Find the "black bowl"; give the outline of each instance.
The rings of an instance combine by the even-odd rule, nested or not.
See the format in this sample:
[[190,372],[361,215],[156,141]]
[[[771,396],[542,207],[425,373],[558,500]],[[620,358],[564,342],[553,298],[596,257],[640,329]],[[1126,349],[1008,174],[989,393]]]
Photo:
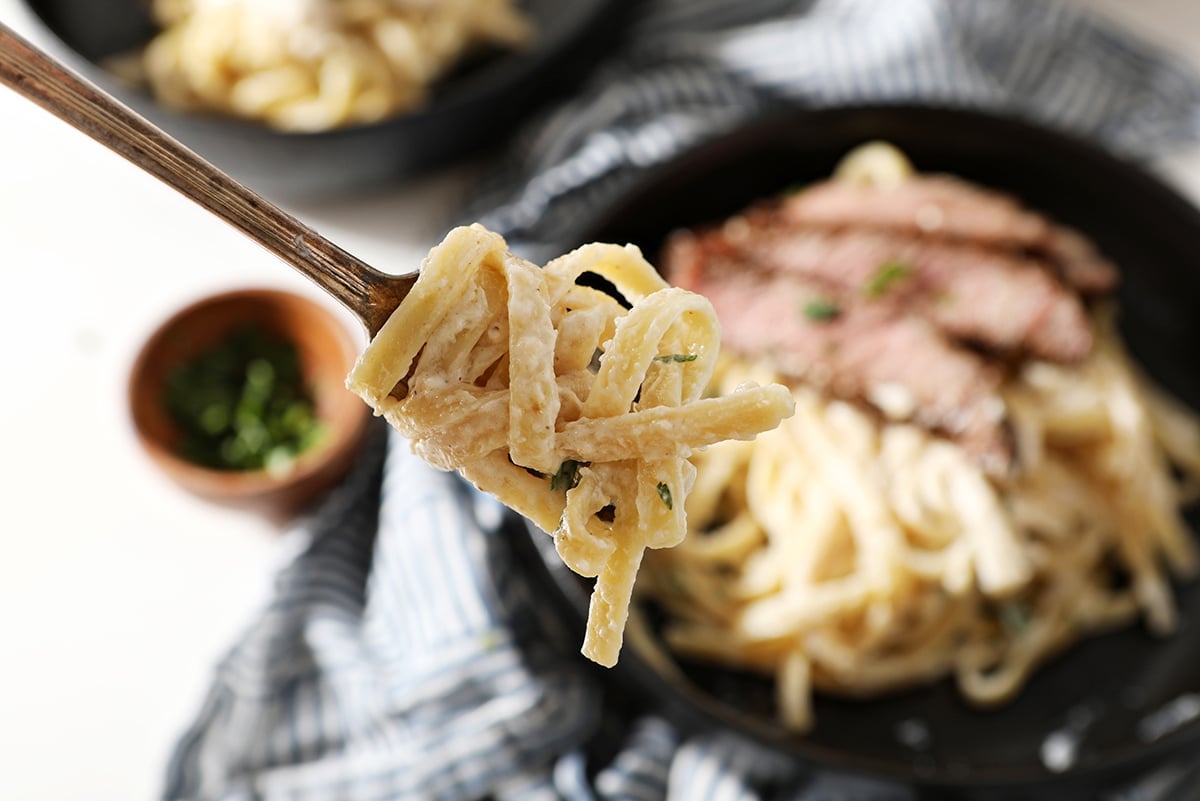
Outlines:
[[419,109],[376,124],[318,133],[285,133],[240,120],[179,113],[159,106],[146,92],[129,87],[98,66],[109,58],[145,44],[156,31],[143,0],[26,0],[31,9],[67,49],[70,65],[224,170],[262,193],[297,197],[355,189],[426,171],[498,143],[540,104],[571,87],[602,54],[612,48],[632,0],[576,0],[567,4],[553,0],[526,0],[522,5],[538,29],[535,41],[522,51],[498,53],[473,61],[436,84],[427,103]]
[[[773,720],[771,687],[761,678],[681,661],[682,679],[656,668],[653,653],[628,646],[610,677],[619,690],[651,699],[686,729],[717,728],[736,731],[793,760],[961,797],[982,798],[1087,797],[1176,756],[1200,762],[1200,719],[1187,722],[1158,738],[1144,737],[1146,716],[1183,695],[1200,692],[1200,582],[1178,588],[1181,630],[1169,640],[1155,640],[1139,627],[1086,641],[1041,669],[1013,704],[987,712],[965,706],[949,681],[871,702],[816,698],[817,725],[806,737],[788,733]],[[888,107],[787,112],[756,122],[683,155],[607,204],[558,243],[564,249],[589,241],[634,242],[653,260],[665,235],[675,227],[722,219],[755,199],[829,175],[837,160],[855,145],[871,139],[888,139],[908,153],[919,169],[954,173],[1017,194],[1030,205],[1084,231],[1123,268],[1121,327],[1131,351],[1153,378],[1194,408],[1200,408],[1200,279],[1195,250],[1200,238],[1200,215],[1190,204],[1144,172],[1091,145],[1018,120],[963,110]],[[545,534],[530,526],[527,554],[582,636],[589,586],[559,563]],[[1085,722],[1073,764],[1055,772],[1040,756],[1049,734]],[[903,733],[916,721],[928,731],[928,742],[915,749]]]

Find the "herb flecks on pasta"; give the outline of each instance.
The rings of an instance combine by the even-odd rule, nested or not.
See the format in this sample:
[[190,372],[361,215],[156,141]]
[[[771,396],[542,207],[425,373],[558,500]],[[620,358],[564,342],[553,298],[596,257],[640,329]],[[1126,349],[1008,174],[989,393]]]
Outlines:
[[[668,285],[634,247],[591,243],[540,267],[511,254],[501,236],[476,225],[454,229],[425,259],[416,285],[364,352],[346,383],[413,443],[414,451],[439,469],[454,470],[552,534],[560,557],[578,574],[596,577],[583,653],[607,667],[617,661],[634,581],[645,549],[677,546],[686,532],[685,501],[696,475],[688,457],[697,449],[730,439],[746,440],[775,426],[795,408],[790,391],[781,385],[747,386],[720,397],[701,397],[713,374],[719,349],[719,325],[707,299]],[[578,282],[585,273],[605,278],[622,298]]]

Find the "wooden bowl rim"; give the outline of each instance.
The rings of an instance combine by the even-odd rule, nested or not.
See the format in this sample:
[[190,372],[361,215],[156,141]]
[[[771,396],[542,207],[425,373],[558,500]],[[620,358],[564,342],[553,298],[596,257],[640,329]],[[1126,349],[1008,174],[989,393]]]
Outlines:
[[[208,468],[183,458],[147,429],[144,416],[138,409],[158,402],[146,398],[148,370],[155,355],[172,333],[213,310],[234,303],[262,304],[274,306],[289,305],[321,327],[323,337],[331,337],[345,358],[344,369],[348,373],[360,349],[347,326],[320,302],[292,291],[272,288],[247,287],[228,290],[198,298],[175,311],[158,324],[141,345],[129,371],[127,390],[130,418],[137,437],[143,448],[170,478],[185,488],[211,498],[247,499],[282,492],[312,479],[331,464],[343,458],[360,444],[371,416],[370,409],[359,401],[361,413],[336,415],[333,421],[322,418],[329,426],[330,435],[326,440],[299,455],[292,469],[282,476],[273,475],[265,469],[242,471]],[[358,401],[347,390],[349,400]]]

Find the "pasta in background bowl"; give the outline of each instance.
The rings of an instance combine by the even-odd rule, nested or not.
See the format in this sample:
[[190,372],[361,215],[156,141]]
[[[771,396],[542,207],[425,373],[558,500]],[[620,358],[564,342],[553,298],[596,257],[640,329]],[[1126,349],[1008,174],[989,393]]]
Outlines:
[[522,49],[537,36],[530,20],[509,0],[295,0],[291,2],[265,2],[261,0],[155,0],[151,6],[161,29],[144,50],[125,63],[163,105],[186,112],[220,114],[256,121],[283,131],[317,132],[376,122],[421,108],[433,85],[478,52],[489,48]]
[[[1194,582],[1173,582],[1165,569],[1160,587],[1175,599],[1160,615],[1178,614],[1176,634],[1161,639],[1148,630],[1165,622],[1132,623],[1128,610],[1108,609],[1125,622],[1119,630],[1046,652],[1012,700],[994,709],[977,709],[941,671],[891,687],[886,681],[858,701],[818,691],[812,702],[815,723],[801,734],[780,722],[776,685],[769,674],[671,654],[663,639],[674,624],[659,605],[647,604],[613,678],[626,690],[657,700],[684,726],[738,731],[786,756],[912,786],[951,789],[968,797],[1002,789],[1029,798],[1087,796],[1185,749],[1200,747],[1200,723],[1169,714],[1200,693],[1200,643],[1190,632],[1200,618],[1200,595]],[[1007,193],[1092,237],[1103,254],[1122,268],[1116,300],[1118,330],[1134,368],[1192,409],[1200,408],[1200,375],[1191,356],[1200,342],[1200,325],[1188,311],[1200,303],[1200,277],[1186,267],[1200,222],[1191,206],[1137,170],[1087,145],[1020,122],[974,112],[898,107],[789,112],[761,121],[686,154],[599,210],[595,221],[562,244],[597,238],[632,242],[657,255],[673,230],[717,222],[793,185],[823,180],[851,148],[871,139],[886,139],[901,148],[921,170],[953,174]],[[846,432],[875,424],[848,408],[839,411],[801,393],[789,430],[826,413]],[[823,451],[806,439],[805,460],[811,464],[857,459],[850,432]],[[579,603],[575,581],[538,558],[534,564],[568,606]],[[893,455],[945,441],[911,429],[888,446]],[[1069,403],[1056,372],[1046,367],[1028,377],[1050,397]],[[1124,364],[1103,319],[1092,324],[1104,363]],[[1177,532],[1179,551],[1165,561],[1189,568],[1195,520]],[[983,561],[1004,585],[1005,563],[997,552]],[[766,497],[789,510],[779,486],[772,486]],[[786,608],[758,617],[764,625],[776,625]],[[853,513],[869,513],[868,497],[858,494]],[[713,586],[695,593],[720,607]],[[968,475],[961,465],[946,467],[950,476]],[[702,467],[693,498],[704,495]],[[707,611],[692,606],[692,620],[703,620]],[[683,548],[708,545],[689,536]],[[687,551],[676,551],[668,559],[684,559]]]
[[[544,0],[461,0],[445,5],[459,15],[411,21],[391,9],[390,0],[352,0],[332,36],[326,23],[309,30],[295,43],[302,53],[329,47],[337,53],[326,63],[297,63],[281,58],[277,25],[256,23],[260,36],[237,36],[222,17],[254,4],[222,0],[160,3],[164,22],[179,19],[194,5],[208,10],[207,22],[164,39],[155,59],[173,105],[214,109],[239,107],[249,119],[168,108],[144,87],[117,76],[107,66],[136,60],[161,29],[143,0],[27,0],[28,5],[63,46],[63,60],[207,159],[263,194],[285,197],[337,193],[417,174],[495,145],[534,108],[578,81],[609,47],[623,25],[632,0],[582,0],[568,4]],[[320,14],[324,2],[265,2],[272,19],[289,24]],[[229,59],[235,51],[251,53],[241,65],[245,84],[234,93],[227,69],[214,70],[213,55]],[[187,50],[190,69],[184,74],[170,68]],[[420,0],[396,0],[407,7],[431,5]],[[459,24],[468,10],[473,14],[471,27]],[[423,44],[416,46],[412,34],[420,30]],[[270,127],[265,118],[273,118],[282,130]],[[329,89],[314,92],[323,79]],[[437,37],[424,37],[435,25]]]

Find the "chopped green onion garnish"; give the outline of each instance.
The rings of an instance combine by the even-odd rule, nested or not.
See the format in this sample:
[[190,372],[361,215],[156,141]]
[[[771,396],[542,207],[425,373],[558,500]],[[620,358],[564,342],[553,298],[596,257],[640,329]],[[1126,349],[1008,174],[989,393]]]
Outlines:
[[659,496],[669,510],[673,510],[673,502],[670,487],[665,483],[660,482],[657,486]]
[[818,322],[828,322],[834,320],[841,314],[841,310],[837,305],[830,301],[822,299],[812,299],[807,302],[803,308],[803,312],[806,318]]
[[299,454],[318,443],[325,436],[295,345],[253,325],[232,331],[192,359],[174,367],[167,377],[163,401],[179,433],[178,453],[197,464],[221,470],[266,470],[276,476],[289,472]]
[[654,361],[665,363],[675,362],[676,363],[682,363],[694,361],[698,358],[698,354],[669,354],[655,357]]
[[559,468],[551,478],[550,484],[551,490],[556,491],[560,490],[565,492],[576,487],[578,485],[580,478],[579,474],[580,462],[568,459],[562,462]]
[[866,284],[864,290],[868,297],[875,298],[881,297],[896,283],[903,280],[911,275],[913,271],[911,265],[901,261],[889,261],[880,265],[876,271]]

